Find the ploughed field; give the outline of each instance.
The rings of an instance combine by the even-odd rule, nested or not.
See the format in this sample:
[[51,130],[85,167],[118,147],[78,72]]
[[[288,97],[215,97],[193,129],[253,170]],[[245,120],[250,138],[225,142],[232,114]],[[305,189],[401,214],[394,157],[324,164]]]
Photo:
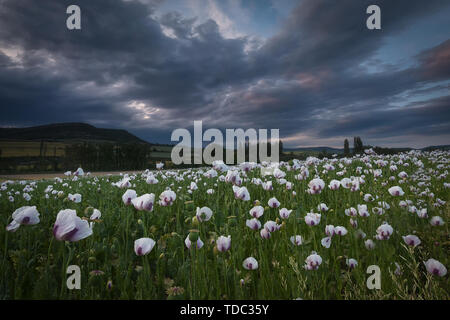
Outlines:
[[147,170],[138,174],[95,176],[87,174],[81,169],[64,177],[35,181],[5,181],[0,186],[0,299],[445,299],[449,298],[448,273],[450,245],[448,229],[450,185],[448,176],[450,152],[412,152],[389,156],[379,156],[368,150],[366,154],[349,158],[319,160],[312,157],[304,161],[274,164],[243,163],[237,166],[228,166],[216,161],[212,167],[183,170]]

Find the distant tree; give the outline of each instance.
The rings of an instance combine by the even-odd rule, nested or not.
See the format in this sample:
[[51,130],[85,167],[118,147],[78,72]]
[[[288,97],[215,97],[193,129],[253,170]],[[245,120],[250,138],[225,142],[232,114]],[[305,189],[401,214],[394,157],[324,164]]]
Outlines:
[[44,151],[43,153],[44,149],[44,140],[41,140],[40,143],[40,155],[39,155],[41,159],[44,155]]
[[350,154],[349,143],[348,139],[345,139],[344,144],[344,155],[348,155]]
[[358,137],[354,137],[354,148],[353,153],[355,154],[362,153],[363,151],[363,144],[361,139],[358,135]]

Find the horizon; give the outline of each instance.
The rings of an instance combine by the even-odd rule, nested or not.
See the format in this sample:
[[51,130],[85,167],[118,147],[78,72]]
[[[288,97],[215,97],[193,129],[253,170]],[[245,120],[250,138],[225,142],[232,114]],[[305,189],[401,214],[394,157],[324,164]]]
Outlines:
[[[82,125],[89,125],[99,129],[120,130],[124,130],[132,134],[127,129],[121,128],[116,128],[100,127],[92,125],[88,123],[78,122],[61,122],[59,123],[47,123],[29,127],[9,126],[0,126],[0,128],[11,129],[31,128],[36,127],[42,126],[63,125],[75,124]],[[295,151],[296,149],[309,148],[326,148],[344,150],[344,147],[323,145],[310,146],[300,145],[302,146],[287,147],[283,147],[283,150],[291,151]],[[433,147],[446,146],[449,144],[444,144],[440,145],[428,145],[421,147],[409,147],[411,146],[393,147],[398,149],[408,148],[418,150],[423,149],[429,147]],[[150,144],[161,145],[174,146],[178,144],[176,142],[166,143],[160,143],[146,140],[139,136],[133,134],[136,137]],[[364,144],[364,147],[371,146],[369,147],[373,147],[390,148],[384,146],[376,145]],[[354,149],[353,148],[351,139],[353,137],[348,138],[350,150]],[[223,145],[215,142],[207,142],[203,141],[203,144],[214,144]],[[283,139],[279,139],[284,145]],[[193,136],[192,132],[189,133]],[[234,129],[239,129],[238,127]]]
[[[81,30],[67,30],[66,25],[66,7],[74,1],[41,0],[39,6],[22,0],[5,0],[0,15],[0,127],[28,127],[52,123],[79,122],[102,128],[125,130],[150,143],[171,144],[171,132],[178,128],[192,129],[194,120],[202,120],[206,129],[279,129],[284,148],[343,147],[345,137],[352,144],[353,136],[360,136],[364,144],[392,148],[407,147],[419,149],[430,146],[450,144],[450,50],[449,27],[450,2],[437,0],[427,1],[342,1],[332,4],[324,0],[247,1],[189,0],[184,1],[158,0],[75,1],[81,7]],[[366,8],[371,3],[381,7],[381,30],[366,29]]]

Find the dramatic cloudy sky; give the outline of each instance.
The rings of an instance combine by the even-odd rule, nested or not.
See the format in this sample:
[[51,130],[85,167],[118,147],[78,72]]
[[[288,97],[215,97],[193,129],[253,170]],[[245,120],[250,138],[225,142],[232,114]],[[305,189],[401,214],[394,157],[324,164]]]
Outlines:
[[[204,128],[279,128],[285,147],[320,146],[342,146],[344,138],[359,135],[367,145],[424,147],[422,146],[450,143],[450,0],[342,0],[338,1],[314,0],[76,0],[0,0],[0,126],[27,126],[59,122],[86,122],[99,127],[123,128],[151,142],[168,143],[173,129],[192,127],[194,120],[203,120]],[[71,4],[80,5],[82,13],[82,31],[69,31],[66,27],[66,7]],[[381,7],[382,30],[367,30],[366,25],[366,7],[374,3]]]

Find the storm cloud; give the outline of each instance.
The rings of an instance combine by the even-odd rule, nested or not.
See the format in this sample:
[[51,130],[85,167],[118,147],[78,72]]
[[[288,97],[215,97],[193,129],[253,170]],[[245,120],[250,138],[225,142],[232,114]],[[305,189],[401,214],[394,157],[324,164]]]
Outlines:
[[[450,144],[450,64],[449,21],[450,5],[449,1],[329,1],[323,0],[277,1],[277,5],[268,1],[213,1],[187,0],[182,5],[176,1],[75,0],[67,1],[41,0],[38,4],[23,0],[3,0],[0,4],[0,126],[26,126],[58,122],[86,122],[100,127],[123,128],[150,142],[168,143],[173,129],[192,127],[194,120],[203,120],[204,127],[227,128],[279,128],[286,147],[323,145],[341,146],[345,137],[360,136],[371,145],[421,147],[432,144]],[[82,12],[82,29],[71,31],[66,28],[66,7],[71,4],[79,5]],[[382,30],[367,30],[365,9],[371,4],[379,5],[382,12]],[[259,30],[272,30],[267,34],[253,32],[259,26]],[[407,52],[399,57],[397,52]]]

